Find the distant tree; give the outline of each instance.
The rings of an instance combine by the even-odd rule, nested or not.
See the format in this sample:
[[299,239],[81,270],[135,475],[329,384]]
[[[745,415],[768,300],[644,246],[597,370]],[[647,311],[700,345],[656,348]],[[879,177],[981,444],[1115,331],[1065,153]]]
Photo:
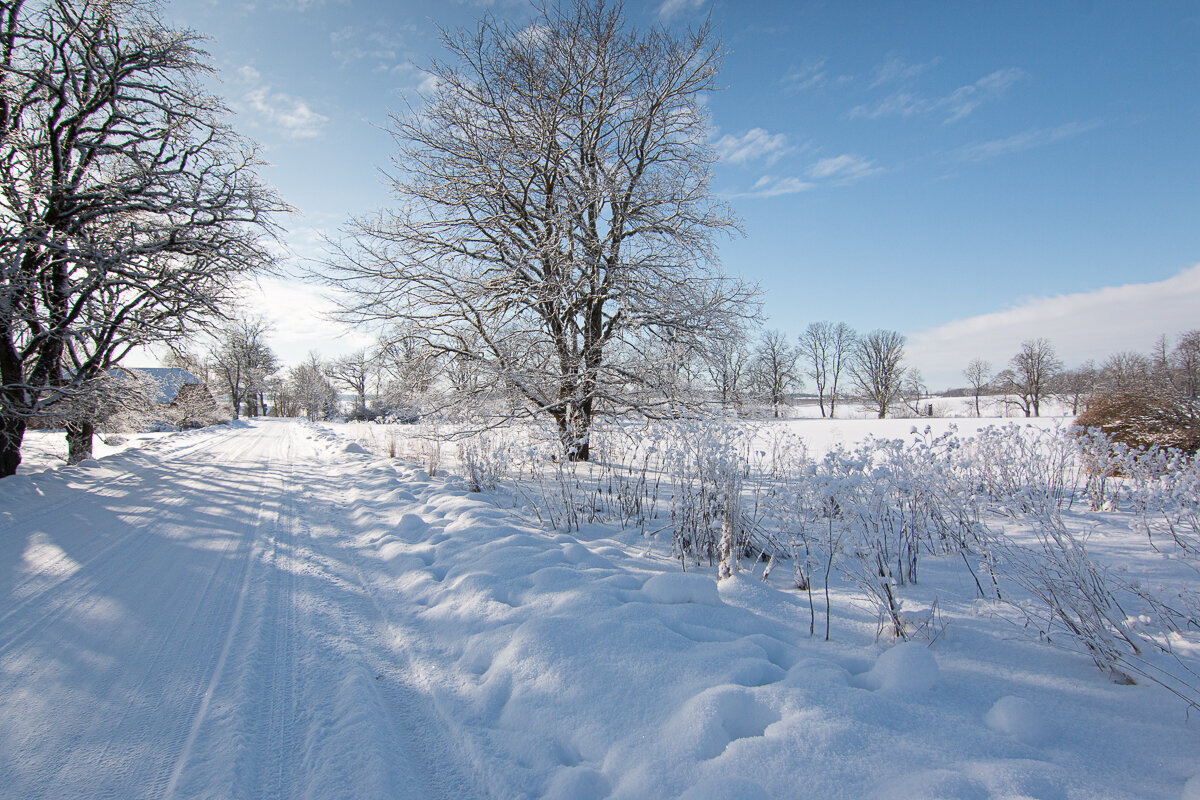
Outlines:
[[386,381],[384,386],[378,387],[380,410],[387,412],[399,410],[410,411],[418,408],[433,388],[446,359],[438,357],[440,352],[428,346],[415,330],[407,328],[393,328],[392,333],[380,341],[374,359]]
[[310,353],[306,361],[288,371],[288,389],[294,401],[307,418],[315,421],[329,418],[337,413],[337,392],[326,376],[327,371],[318,354]]
[[265,394],[269,403],[269,413],[276,417],[295,417],[300,415],[301,410],[292,393],[286,375],[273,374],[266,377],[264,381],[265,387]]
[[750,374],[751,353],[748,346],[746,332],[738,326],[725,335],[716,338],[707,349],[704,362],[711,384],[722,407],[739,406],[743,400]]
[[171,349],[163,360],[163,366],[182,369],[188,372],[200,380],[203,384],[208,384],[212,379],[210,363],[202,356],[194,352],[186,346],[178,346]]
[[997,375],[997,382],[1007,396],[1005,402],[1016,405],[1026,417],[1039,416],[1041,405],[1053,390],[1054,383],[1063,366],[1050,342],[1043,338],[1024,340],[1019,352],[1010,359],[1008,368]]
[[225,324],[215,331],[213,344],[209,350],[210,362],[217,382],[230,400],[234,419],[238,419],[245,403],[249,416],[256,416],[266,411],[262,408],[267,387],[266,378],[278,369],[278,359],[265,341],[270,328],[263,318],[239,317]]
[[1180,335],[1175,346],[1166,357],[1166,372],[1175,392],[1189,408],[1188,413],[1193,417],[1200,414],[1200,330],[1191,330]]
[[971,360],[963,371],[963,375],[967,380],[973,393],[975,413],[976,417],[981,417],[980,399],[983,391],[988,385],[991,379],[991,364],[984,359],[976,358]]
[[65,417],[57,403],[69,404],[73,458],[90,452],[93,421],[82,411],[93,404],[84,395],[97,391],[108,371],[137,347],[178,339],[209,320],[235,295],[237,279],[271,262],[261,238],[272,231],[271,214],[285,207],[255,176],[259,163],[253,146],[228,127],[222,102],[199,89],[210,66],[196,34],[164,26],[151,2],[17,1],[0,5],[0,478],[17,470],[25,427],[39,416]]
[[350,292],[346,313],[359,320],[405,324],[448,361],[472,367],[482,398],[515,391],[523,397],[522,408],[554,421],[567,459],[588,460],[591,425],[596,414],[630,410],[654,415],[669,404],[646,394],[660,366],[630,356],[667,329],[676,337],[697,340],[746,312],[754,290],[719,272],[715,237],[736,231],[736,220],[710,187],[714,156],[703,97],[714,89],[722,52],[707,23],[683,36],[663,27],[637,32],[624,17],[621,4],[581,0],[574,3],[536,3],[533,21],[513,26],[487,15],[474,30],[447,34],[443,41],[451,57],[428,67],[434,87],[414,115],[393,119],[399,174],[392,180],[397,208],[357,220],[325,273]]
[[1055,393],[1059,395],[1065,403],[1070,405],[1072,415],[1077,415],[1087,399],[1097,388],[1099,374],[1093,361],[1088,360],[1075,369],[1061,371],[1055,385]]
[[1139,392],[1149,391],[1155,379],[1153,363],[1146,355],[1132,351],[1122,351],[1111,355],[1102,364],[1099,371],[1098,382],[1103,390],[1108,393],[1129,394]]
[[[914,416],[932,416],[932,405],[929,401],[930,394],[919,369],[914,367],[908,369],[903,376],[903,386],[902,397],[905,403]],[[922,409],[922,402],[926,404]]]
[[776,418],[780,417],[780,409],[789,393],[803,384],[797,366],[799,351],[791,346],[786,335],[777,330],[768,330],[763,333],[755,349],[750,367],[753,383],[771,405]]
[[850,371],[857,391],[869,409],[877,413],[878,418],[883,419],[900,398],[904,373],[903,362],[905,338],[896,331],[876,330],[863,337],[859,337],[853,350]]
[[367,389],[373,366],[371,358],[369,358],[365,349],[364,348],[328,362],[325,366],[327,376],[336,384],[340,384],[355,394],[355,416],[361,418],[367,417]]
[[824,321],[809,324],[800,337],[800,355],[805,364],[805,372],[812,379],[817,390],[822,417],[826,417],[826,400],[828,400],[828,417],[834,417],[840,377],[851,356],[856,338],[852,329],[847,324]]

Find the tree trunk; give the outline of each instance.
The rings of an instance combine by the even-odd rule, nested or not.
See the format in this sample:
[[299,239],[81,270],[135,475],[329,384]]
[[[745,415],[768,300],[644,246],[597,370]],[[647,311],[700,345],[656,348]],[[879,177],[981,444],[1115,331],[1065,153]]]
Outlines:
[[21,461],[21,445],[27,424],[25,418],[16,416],[10,417],[0,417],[0,478],[15,474]]
[[564,456],[569,461],[589,461],[590,455],[590,414],[579,408],[571,408],[565,411],[555,411],[553,415],[557,423]]
[[90,420],[66,423],[66,435],[68,446],[68,464],[77,464],[82,461],[93,457],[94,423]]

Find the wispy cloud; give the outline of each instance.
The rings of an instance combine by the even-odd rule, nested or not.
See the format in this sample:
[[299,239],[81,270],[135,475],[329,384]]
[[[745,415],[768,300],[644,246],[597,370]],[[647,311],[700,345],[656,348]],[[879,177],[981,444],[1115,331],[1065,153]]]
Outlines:
[[768,198],[799,193],[817,188],[817,184],[797,177],[783,177],[772,175],[764,175],[756,181],[749,190],[730,195],[735,198]]
[[912,62],[898,56],[893,56],[875,69],[875,76],[869,88],[876,88],[883,85],[895,83],[902,83],[910,81],[937,63],[937,59],[922,63]]
[[723,161],[736,164],[744,164],[755,160],[764,159],[767,164],[772,164],[782,155],[790,151],[786,134],[771,134],[763,128],[754,128],[739,136],[727,134],[718,139],[715,146],[720,157]]
[[785,73],[781,81],[785,88],[793,90],[802,91],[819,88],[827,84],[829,80],[825,67],[828,60],[823,58],[814,61],[810,61]]
[[985,102],[1000,97],[1013,85],[1027,76],[1025,72],[1015,67],[995,71],[970,84],[959,87],[947,95],[936,97],[926,97],[909,90],[896,91],[872,104],[865,104],[854,107],[847,113],[850,118],[875,119],[892,116],[908,117],[923,114],[944,114],[943,122],[952,123],[969,115]]
[[333,31],[330,35],[333,56],[343,67],[358,62],[365,62],[372,65],[376,72],[393,68],[399,63],[408,63],[402,45],[406,38],[416,33],[417,27],[410,25],[399,28],[392,27],[367,29],[360,26],[350,26]]
[[800,193],[817,189],[823,186],[834,186],[845,185],[884,171],[870,160],[854,154],[845,154],[818,160],[807,168],[801,176],[780,176],[768,174],[761,177],[746,191],[733,194],[733,198],[768,198]]
[[1099,127],[1100,123],[1096,121],[1088,122],[1071,122],[1054,128],[1030,130],[1008,137],[980,143],[962,148],[958,152],[958,156],[962,161],[978,162],[1047,145],[1082,134]]
[[312,109],[306,101],[283,92],[275,91],[269,84],[264,83],[259,72],[251,66],[245,66],[238,70],[238,77],[244,88],[242,97],[244,108],[255,118],[258,123],[276,130],[288,138],[301,139],[320,136],[329,118]]
[[1130,284],[1056,296],[1031,298],[1012,308],[959,320],[909,336],[908,360],[938,384],[961,385],[959,371],[973,358],[984,358],[997,367],[1006,363],[1026,338],[1045,337],[1054,344],[1059,355],[1070,367],[1089,359],[1100,361],[1111,353],[1131,349],[1147,351],[1160,334],[1172,337],[1197,326],[1195,309],[1200,308],[1200,263],[1162,281]]
[[669,21],[690,12],[692,12],[704,6],[707,0],[664,0],[658,8],[658,14],[661,19]]
[[837,184],[847,184],[883,171],[870,160],[854,154],[845,154],[821,159],[810,167],[809,174],[811,178]]

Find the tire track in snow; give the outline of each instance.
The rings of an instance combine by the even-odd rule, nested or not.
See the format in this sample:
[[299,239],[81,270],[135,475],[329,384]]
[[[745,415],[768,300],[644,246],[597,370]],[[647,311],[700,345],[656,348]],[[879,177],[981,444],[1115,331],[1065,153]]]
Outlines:
[[[276,507],[271,521],[270,505],[263,501],[268,495],[268,485],[274,490],[269,493],[284,501],[287,497],[285,482],[272,470],[276,458],[269,458],[258,467],[263,478],[255,517],[246,527],[246,536],[241,540],[249,546],[249,554],[241,560],[243,569],[234,607],[228,619],[220,651],[194,713],[187,734],[178,750],[170,776],[161,795],[166,799],[175,797],[204,727],[209,720],[210,710],[221,686],[234,645],[242,631],[247,598],[251,594],[252,580],[257,571],[255,567],[262,559],[265,548],[263,534],[267,531],[277,532],[281,513]],[[254,445],[246,445],[247,453],[257,449]],[[262,438],[262,432],[255,430],[257,440]],[[254,613],[264,614],[261,605]]]
[[[109,547],[105,556],[27,601],[26,606],[40,600],[52,606],[48,612],[17,616],[0,627],[7,648],[0,656],[0,681],[20,673],[22,687],[40,687],[49,697],[67,696],[60,713],[2,691],[4,709],[32,707],[37,726],[31,735],[18,730],[9,744],[32,748],[28,758],[0,765],[0,780],[11,788],[32,775],[28,789],[16,788],[17,796],[158,797],[167,784],[173,756],[181,749],[187,722],[176,737],[169,733],[179,699],[200,695],[216,648],[207,648],[203,633],[220,627],[234,603],[230,586],[249,569],[257,526],[243,524],[221,529],[237,535],[214,538],[198,528],[181,540],[187,519],[172,511],[194,499],[196,485],[219,485],[224,471],[210,459],[140,472],[146,494],[121,496],[120,503],[141,502],[140,511],[132,516],[122,513],[119,522],[128,533]],[[269,475],[264,472],[236,487],[243,502],[264,509]],[[63,674],[77,659],[74,651],[91,661],[102,655],[101,667],[79,689]],[[87,620],[100,619],[103,629],[123,619],[138,620],[145,630],[131,629],[127,623],[113,630],[115,640],[86,632]],[[230,443],[227,456],[241,460],[253,454],[255,442],[244,439]],[[90,498],[99,511],[114,500],[100,490]],[[180,547],[191,556],[180,565]]]
[[[105,565],[135,537],[150,531],[139,531],[140,522],[154,516],[161,516],[163,508],[176,508],[182,505],[184,499],[178,495],[166,498],[162,505],[147,505],[129,515],[124,535],[87,539],[84,547],[95,546],[86,553],[73,552],[71,569],[62,569],[56,580],[47,578],[44,572],[30,574],[26,579],[16,582],[10,590],[10,598],[21,598],[14,602],[10,600],[0,618],[0,631],[8,620],[20,617],[28,606],[41,602],[76,572],[92,572]],[[11,520],[0,527],[0,539],[18,527],[27,529],[68,508],[111,502],[122,496],[121,491],[146,480],[145,472],[129,471],[104,480],[103,484],[98,483],[98,476],[88,474],[67,476],[58,471],[50,477],[83,484],[88,488],[63,493],[65,498],[56,503],[39,503],[35,509],[23,515],[14,514]],[[156,459],[158,469],[194,453],[209,450],[230,437],[232,430],[224,428],[215,435],[206,437],[199,443],[169,451]],[[12,645],[0,639],[0,655]],[[38,623],[49,621],[50,617],[42,617]]]
[[[0,657],[31,634],[60,619],[88,600],[107,593],[110,586],[127,581],[130,573],[138,564],[137,556],[123,552],[137,541],[147,539],[159,533],[172,522],[164,517],[164,511],[183,508],[187,500],[182,494],[171,494],[153,504],[147,503],[132,512],[120,515],[125,532],[114,537],[82,561],[75,560],[75,566],[56,581],[47,581],[38,591],[27,593],[23,590],[38,580],[37,574],[13,587],[10,595],[22,597],[18,602],[7,604],[7,609],[0,617],[0,632],[12,619],[11,630],[0,634]],[[103,505],[114,498],[110,481],[99,488],[92,487],[81,497],[72,494],[72,499],[59,504],[60,508],[82,499],[85,505]],[[68,588],[64,586],[76,574],[88,575],[94,573],[100,574],[95,581]],[[41,614],[22,620],[28,607],[47,604],[50,608]],[[139,478],[147,484],[145,472],[129,477],[129,481]],[[63,597],[53,596],[63,586]],[[126,555],[125,560],[116,560],[118,555]],[[117,567],[108,566],[115,561]]]

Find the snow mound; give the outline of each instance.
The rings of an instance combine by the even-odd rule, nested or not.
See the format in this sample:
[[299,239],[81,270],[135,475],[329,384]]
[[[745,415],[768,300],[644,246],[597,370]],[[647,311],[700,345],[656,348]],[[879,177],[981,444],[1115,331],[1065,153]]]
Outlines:
[[369,454],[369,451],[365,449],[362,445],[356,442],[349,442],[343,447],[343,452],[350,454]]
[[[1010,695],[1000,698],[984,716],[984,723],[994,731],[1009,735],[1026,744],[1035,744],[1045,738],[1045,726],[1041,717],[1032,703],[1020,697]],[[1199,793],[1196,800],[1200,800]]]
[[750,690],[739,686],[725,685],[706,690],[687,701],[672,718],[666,727],[664,741],[676,751],[675,758],[707,760],[720,756],[730,745],[739,740],[762,737],[769,726],[781,720],[781,715],[769,706],[758,700]]
[[727,776],[699,783],[679,796],[679,800],[769,800],[769,796],[761,786],[753,781],[745,778],[733,776]]
[[575,766],[559,769],[550,782],[547,792],[544,796],[545,800],[601,800],[611,794],[611,788],[608,781],[601,773],[587,767]]
[[653,602],[665,604],[680,604],[691,603],[714,606],[722,605],[716,584],[712,579],[693,573],[665,573],[651,577],[642,588],[642,593]]
[[900,694],[912,694],[926,691],[934,686],[939,676],[939,669],[935,658],[925,645],[918,642],[904,642],[894,646],[880,655],[872,669],[861,676],[861,683],[866,688],[887,693]]

